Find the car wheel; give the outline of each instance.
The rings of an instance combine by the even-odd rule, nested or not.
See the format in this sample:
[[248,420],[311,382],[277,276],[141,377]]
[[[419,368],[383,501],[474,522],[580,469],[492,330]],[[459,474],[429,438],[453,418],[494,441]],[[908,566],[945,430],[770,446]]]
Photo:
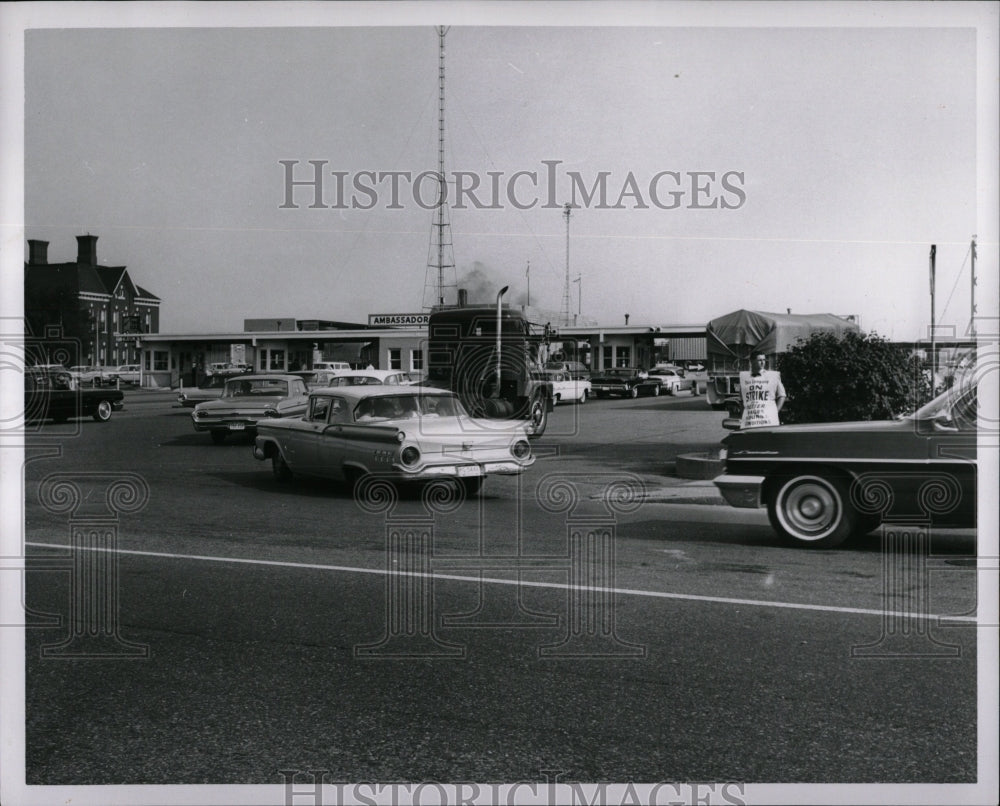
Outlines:
[[838,546],[854,532],[858,525],[858,513],[850,504],[846,482],[837,477],[808,474],[803,474],[781,480],[768,500],[768,515],[772,526],[783,538],[795,545],[816,548],[830,548]]
[[553,405],[557,405],[560,403],[561,395],[557,394],[553,396]]
[[110,421],[113,409],[110,401],[102,399],[98,402],[97,407],[93,414],[93,419],[98,422],[105,422]]
[[528,416],[529,423],[527,428],[529,438],[537,438],[543,435],[547,426],[548,409],[545,398],[539,395],[533,398],[530,405]]
[[588,394],[587,390],[583,390],[579,399],[579,403],[582,404],[586,403],[588,398]]
[[279,451],[272,456],[272,471],[275,478],[279,481],[283,482],[291,480],[293,474],[283,457]]
[[661,392],[661,386],[659,385],[653,385],[652,390],[652,394],[655,398],[655,396],[659,396]]
[[216,429],[210,431],[211,438],[213,443],[217,445],[221,445],[225,442],[228,432]]
[[629,391],[630,398],[634,399],[638,397],[638,386],[633,386]]

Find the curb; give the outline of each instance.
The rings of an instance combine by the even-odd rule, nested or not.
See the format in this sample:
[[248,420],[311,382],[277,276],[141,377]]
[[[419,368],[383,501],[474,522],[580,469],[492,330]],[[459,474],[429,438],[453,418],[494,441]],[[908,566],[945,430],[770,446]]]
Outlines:
[[648,503],[691,504],[718,506],[729,506],[712,481],[703,480],[684,483],[647,492],[644,501]]
[[676,457],[676,472],[678,476],[685,479],[710,480],[721,474],[724,470],[724,462],[718,458],[718,451],[711,452],[683,454]]

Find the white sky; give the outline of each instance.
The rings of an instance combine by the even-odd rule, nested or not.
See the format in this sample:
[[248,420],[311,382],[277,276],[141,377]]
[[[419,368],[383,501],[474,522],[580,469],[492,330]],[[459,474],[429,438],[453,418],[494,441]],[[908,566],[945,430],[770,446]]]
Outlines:
[[[937,243],[937,322],[964,334],[969,318],[969,242],[979,234],[980,314],[995,313],[996,237],[989,243],[976,186],[997,164],[977,165],[977,54],[983,35],[967,21],[998,18],[958,5],[913,15],[907,3],[870,14],[851,9],[818,17],[797,4],[763,5],[750,28],[744,2],[731,17],[701,8],[652,4],[623,19],[640,27],[453,25],[447,37],[447,169],[478,172],[545,171],[542,160],[559,160],[556,202],[569,201],[566,170],[578,171],[589,184],[604,170],[614,200],[632,171],[643,191],[660,171],[741,171],[746,201],[739,209],[688,210],[690,191],[679,209],[577,209],[571,220],[570,273],[583,284],[571,286],[572,309],[606,324],[698,324],[736,309],[861,314],[864,329],[902,340],[924,335],[930,320],[928,252]],[[437,39],[433,24],[450,16],[422,13],[398,27],[256,27],[48,28],[29,30],[25,40],[24,238],[48,240],[51,263],[75,259],[77,234],[96,234],[101,264],[127,266],[134,280],[160,297],[162,332],[240,330],[245,317],[285,317],[363,320],[368,313],[421,310],[433,214],[401,193],[404,209],[388,209],[387,191],[372,210],[309,209],[311,190],[296,190],[297,210],[279,209],[285,197],[283,159],[299,160],[296,178],[312,176],[307,160],[327,160],[326,170],[421,171],[437,168]],[[521,197],[540,201],[533,210],[452,210],[452,232],[459,277],[477,265],[516,296],[525,290],[525,265],[530,261],[532,303],[557,310],[562,306],[566,261],[565,221],[560,209],[542,209],[549,191],[520,184]],[[146,13],[145,25],[246,24],[215,6],[211,17]],[[622,22],[622,16],[559,14],[557,22]],[[521,13],[511,23],[553,22]],[[324,201],[333,203],[333,180],[328,176]],[[109,14],[98,25],[130,24]],[[297,24],[297,14],[283,14],[281,25]],[[349,22],[390,22],[384,15]]]

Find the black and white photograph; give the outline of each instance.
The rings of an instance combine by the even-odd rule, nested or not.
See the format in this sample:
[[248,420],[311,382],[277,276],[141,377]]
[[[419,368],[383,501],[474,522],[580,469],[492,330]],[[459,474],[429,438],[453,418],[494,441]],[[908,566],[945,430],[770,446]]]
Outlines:
[[0,391],[0,800],[5,804],[336,804],[995,804],[998,799],[998,505],[1000,441],[1000,3],[862,2],[389,2],[25,3],[2,7]]

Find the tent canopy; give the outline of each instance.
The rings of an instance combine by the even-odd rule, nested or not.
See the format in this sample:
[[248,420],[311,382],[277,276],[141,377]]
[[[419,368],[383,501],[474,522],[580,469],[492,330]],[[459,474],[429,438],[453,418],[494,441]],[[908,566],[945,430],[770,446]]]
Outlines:
[[772,354],[785,352],[800,339],[807,339],[812,334],[818,332],[830,332],[839,335],[860,330],[856,323],[832,314],[785,314],[739,310],[710,321],[707,326],[707,351],[710,357],[745,359],[756,353]]

